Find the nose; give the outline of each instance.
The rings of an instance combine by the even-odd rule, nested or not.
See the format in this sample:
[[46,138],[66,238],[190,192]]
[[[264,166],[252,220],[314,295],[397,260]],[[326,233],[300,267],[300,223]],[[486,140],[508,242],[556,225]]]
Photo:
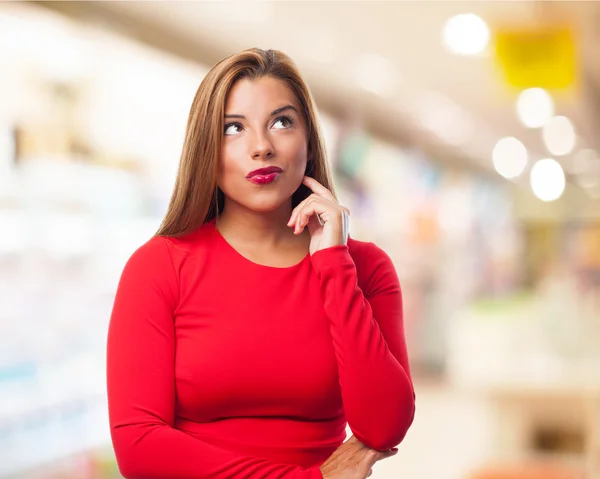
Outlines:
[[274,149],[272,144],[267,135],[259,131],[255,136],[253,140],[252,151],[251,155],[253,159],[261,160],[262,159],[270,159],[274,154]]

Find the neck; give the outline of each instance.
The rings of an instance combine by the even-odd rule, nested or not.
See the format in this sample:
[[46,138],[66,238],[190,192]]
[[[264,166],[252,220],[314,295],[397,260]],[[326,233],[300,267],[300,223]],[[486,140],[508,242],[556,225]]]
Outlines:
[[292,213],[291,200],[276,210],[268,212],[258,212],[250,210],[226,198],[224,210],[222,214],[216,219],[215,223],[220,232],[237,238],[245,243],[260,243],[266,245],[275,245],[294,237],[292,229],[286,225]]

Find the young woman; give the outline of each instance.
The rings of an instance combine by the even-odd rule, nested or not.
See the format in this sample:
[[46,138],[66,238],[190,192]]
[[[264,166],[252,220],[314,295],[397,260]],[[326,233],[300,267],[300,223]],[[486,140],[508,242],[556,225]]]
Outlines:
[[[336,201],[312,97],[293,62],[281,52],[252,49],[230,56],[213,67],[201,84],[192,104],[175,189],[164,221],[156,235],[134,252],[124,268],[118,287],[109,326],[107,360],[109,415],[113,445],[122,475],[128,479],[365,479],[375,462],[395,454],[414,418],[415,400],[404,336],[401,292],[397,274],[388,256],[377,245],[348,238],[348,210]],[[345,442],[347,423],[354,435]]]

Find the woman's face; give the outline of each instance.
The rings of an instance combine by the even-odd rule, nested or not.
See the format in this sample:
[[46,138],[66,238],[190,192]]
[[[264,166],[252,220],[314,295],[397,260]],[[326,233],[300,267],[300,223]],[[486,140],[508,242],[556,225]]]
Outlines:
[[[232,201],[253,211],[268,212],[288,205],[292,195],[301,184],[307,165],[307,135],[305,121],[298,102],[292,91],[284,82],[269,76],[253,80],[243,79],[234,84],[226,101],[225,110],[224,127],[217,183],[227,198],[226,203]],[[265,168],[269,170],[256,171]]]

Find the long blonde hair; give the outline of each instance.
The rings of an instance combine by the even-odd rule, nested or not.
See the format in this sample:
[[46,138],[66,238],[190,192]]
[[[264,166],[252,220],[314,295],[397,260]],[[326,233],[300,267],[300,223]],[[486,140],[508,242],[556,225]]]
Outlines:
[[[308,145],[308,161],[306,174],[314,178],[335,194],[314,102],[309,90],[298,69],[289,56],[277,50],[264,50],[253,48],[232,55],[220,61],[210,70],[201,83],[195,95],[190,111],[175,185],[166,214],[156,235],[167,236],[180,236],[215,218],[223,210],[224,196],[216,184],[221,143],[223,135],[225,102],[234,83],[244,78],[254,80],[264,76],[270,76],[285,82],[296,96],[306,121]],[[292,208],[310,194],[309,189],[302,185],[292,196]]]

